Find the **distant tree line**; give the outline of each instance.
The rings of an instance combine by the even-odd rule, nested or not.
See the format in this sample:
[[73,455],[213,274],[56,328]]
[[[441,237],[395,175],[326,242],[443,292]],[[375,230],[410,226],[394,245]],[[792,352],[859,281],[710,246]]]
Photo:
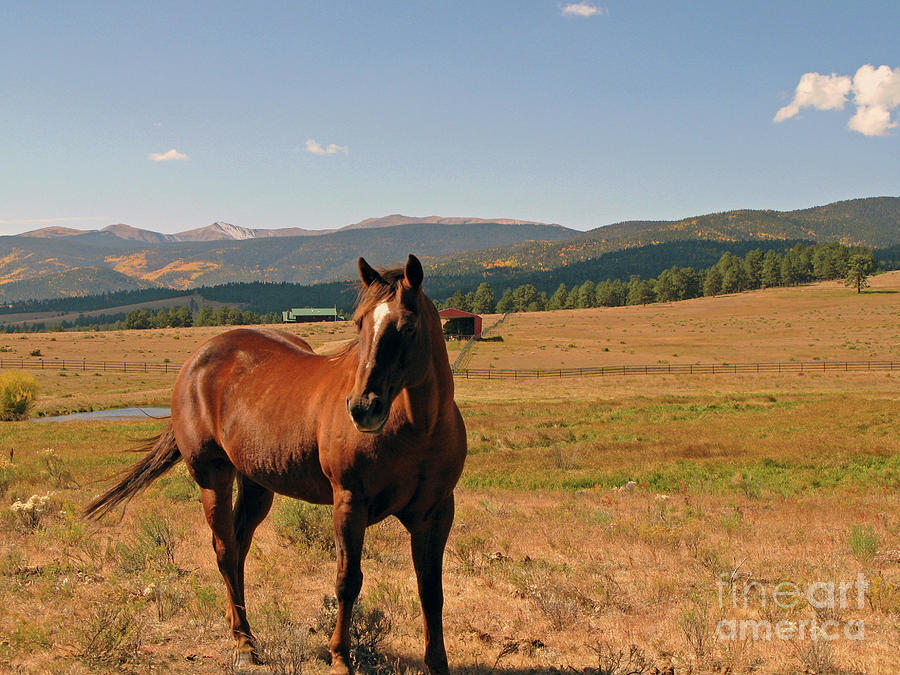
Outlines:
[[140,329],[201,326],[229,326],[274,323],[281,320],[281,315],[274,313],[260,314],[256,312],[228,306],[212,307],[204,304],[194,315],[189,308],[184,306],[161,309],[156,312],[141,309],[129,312],[122,323],[121,329]]
[[[22,301],[0,305],[0,314],[43,312],[51,311],[69,313],[109,309],[151,301],[164,300],[196,294],[205,300],[233,304],[262,314],[293,307],[313,306],[342,308],[346,311],[353,306],[358,288],[358,281],[348,282],[329,282],[311,285],[282,282],[234,282],[211,286],[203,286],[188,290],[160,288],[111,292],[94,295]],[[192,303],[192,309],[196,311],[197,305]]]
[[26,325],[0,325],[0,333],[16,333],[56,331],[75,329],[106,330],[139,330],[157,328],[203,326],[229,326],[276,323],[281,321],[281,315],[275,312],[262,314],[253,311],[227,306],[215,308],[205,305],[194,312],[187,306],[164,308],[158,310],[136,309],[127,313],[92,315],[81,315],[73,321],[65,320],[53,323],[39,322]]
[[52,311],[73,312],[80,312],[104,309],[126,305],[184,296],[193,294],[197,290],[179,290],[167,288],[148,288],[150,289],[125,290],[92,295],[45,299],[20,301],[0,306],[0,314],[42,312]]
[[654,278],[643,278],[633,274],[629,280],[609,279],[598,282],[586,280],[569,288],[564,282],[549,296],[530,283],[506,289],[497,301],[489,283],[483,282],[473,291],[465,293],[459,289],[443,302],[435,302],[440,307],[451,307],[476,313],[507,312],[523,312],[592,307],[648,304],[747,291],[766,287],[789,286],[812,281],[844,279],[859,290],[865,286],[865,278],[877,269],[879,263],[869,248],[849,247],[836,243],[806,245],[799,243],[783,254],[776,251],[751,250],[742,258],[727,252],[711,267],[699,271],[691,267],[670,267]]

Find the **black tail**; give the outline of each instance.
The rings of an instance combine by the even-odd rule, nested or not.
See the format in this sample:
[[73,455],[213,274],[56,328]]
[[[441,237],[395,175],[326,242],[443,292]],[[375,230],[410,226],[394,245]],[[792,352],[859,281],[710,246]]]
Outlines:
[[150,439],[146,444],[134,450],[148,453],[123,477],[120,482],[101,496],[93,500],[85,509],[83,515],[92,519],[100,519],[121,503],[129,500],[175,465],[182,458],[176,443],[171,422],[158,437]]

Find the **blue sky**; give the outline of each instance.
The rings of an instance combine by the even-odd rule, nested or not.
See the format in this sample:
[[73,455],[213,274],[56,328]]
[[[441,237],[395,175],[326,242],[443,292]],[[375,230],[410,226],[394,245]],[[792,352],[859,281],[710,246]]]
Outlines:
[[629,219],[667,219],[735,208],[799,208],[846,198],[900,193],[900,60],[900,2],[701,2],[681,3],[626,0],[586,3],[519,0],[507,2],[161,2],[5,2],[0,10],[0,233],[13,233],[53,224],[89,229],[119,222],[170,233],[222,220],[249,227],[333,227],[385,214],[502,217],[555,222],[583,229]]

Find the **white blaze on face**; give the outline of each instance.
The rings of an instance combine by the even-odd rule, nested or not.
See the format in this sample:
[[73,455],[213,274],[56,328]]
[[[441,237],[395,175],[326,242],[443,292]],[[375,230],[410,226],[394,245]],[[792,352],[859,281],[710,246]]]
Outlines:
[[[372,314],[373,318],[373,344],[377,344],[385,329],[390,312],[387,301],[385,301],[375,307]],[[373,366],[370,360],[366,365],[370,368]]]
[[374,338],[377,339],[383,331],[388,317],[390,313],[390,310],[386,301],[376,306],[373,311],[374,331]]

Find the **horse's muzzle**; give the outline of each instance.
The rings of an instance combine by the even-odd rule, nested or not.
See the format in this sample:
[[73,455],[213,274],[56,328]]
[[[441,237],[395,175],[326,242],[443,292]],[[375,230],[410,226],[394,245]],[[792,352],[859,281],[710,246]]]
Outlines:
[[347,396],[347,409],[353,423],[357,430],[366,433],[377,433],[382,429],[388,417],[390,409],[382,397],[372,392],[359,397]]

